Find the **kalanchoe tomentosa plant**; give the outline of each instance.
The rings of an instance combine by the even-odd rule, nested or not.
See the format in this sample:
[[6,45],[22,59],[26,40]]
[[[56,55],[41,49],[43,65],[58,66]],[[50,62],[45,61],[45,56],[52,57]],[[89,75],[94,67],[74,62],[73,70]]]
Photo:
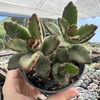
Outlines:
[[[59,23],[57,25],[52,22],[48,22],[42,23],[39,19],[36,14],[33,14],[29,19],[27,29],[13,22],[6,22],[4,23],[4,27],[11,40],[8,42],[7,42],[5,46],[10,49],[15,51],[20,52],[15,54],[14,54],[10,60],[9,59],[8,68],[9,70],[20,67],[22,70],[26,71],[26,73],[32,70],[36,70],[35,71],[39,77],[46,78],[48,77],[52,79],[50,80],[54,80],[58,83],[64,81],[65,79],[66,74],[70,74],[71,76],[75,76],[78,74],[79,68],[73,63],[76,62],[84,64],[91,63],[91,59],[90,52],[83,46],[80,44],[86,42],[93,37],[95,33],[94,32],[97,28],[97,26],[93,25],[94,24],[81,26],[78,30],[77,25],[77,10],[75,6],[74,6],[72,2],[70,2],[65,8],[62,15],[62,18],[58,18],[57,22]],[[47,29],[50,34],[47,36],[46,37],[45,28]]]

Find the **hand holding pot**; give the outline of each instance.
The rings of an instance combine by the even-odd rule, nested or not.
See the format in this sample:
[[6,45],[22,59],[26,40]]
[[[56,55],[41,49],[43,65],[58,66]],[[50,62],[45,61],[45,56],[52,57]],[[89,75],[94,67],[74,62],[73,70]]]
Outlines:
[[[40,92],[29,85],[24,81],[20,74],[19,69],[15,69],[17,70],[12,70],[7,72],[7,74],[4,86],[3,85],[3,90],[4,100],[35,100]],[[52,95],[48,98],[45,100],[56,100],[54,99],[61,100],[69,100],[74,97],[78,95],[78,93],[76,89],[74,88],[72,88],[66,91],[62,92]]]

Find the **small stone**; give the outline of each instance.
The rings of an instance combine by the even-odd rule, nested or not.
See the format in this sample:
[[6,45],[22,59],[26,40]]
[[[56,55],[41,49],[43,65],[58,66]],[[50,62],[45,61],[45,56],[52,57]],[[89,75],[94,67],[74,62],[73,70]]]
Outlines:
[[100,96],[97,96],[97,99],[100,100]]
[[87,77],[86,73],[84,76],[85,80]]
[[93,81],[89,78],[86,79],[90,82]]
[[96,98],[96,96],[92,95],[90,95],[90,98],[93,100],[97,99]]
[[97,90],[95,91],[100,93],[100,89],[95,89]]
[[90,71],[91,71],[92,73],[96,71],[95,70],[93,67]]
[[96,79],[98,76],[98,74],[96,72],[94,73],[93,74],[93,75]]
[[85,93],[84,93],[79,94],[83,97],[85,97],[83,98],[88,100],[89,96],[89,94]]
[[88,86],[84,83],[82,83],[81,86],[85,88]]
[[96,88],[99,86],[97,84],[93,83],[90,84],[91,88],[97,89]]
[[76,88],[78,91],[80,93],[84,91],[84,88],[80,87],[76,87]]
[[92,75],[90,75],[90,79],[93,79],[95,77]]
[[88,80],[84,80],[84,82],[87,86],[89,83],[89,81]]
[[99,81],[97,79],[93,79],[93,80],[95,84],[99,84]]
[[98,95],[98,93],[96,92],[92,92],[92,96],[93,95],[97,97]]
[[85,78],[83,74],[82,80],[84,80],[86,77]]
[[98,85],[94,83],[91,83],[87,88],[89,89],[87,90],[94,91],[97,89]]
[[92,74],[88,72],[87,75],[88,76],[90,76]]
[[83,92],[90,95],[92,94],[92,92],[86,89],[83,91]]
[[79,100],[84,100],[84,97],[80,96],[76,99]]
[[100,77],[97,77],[97,79],[99,82],[100,84]]
[[80,80],[79,83],[82,84],[83,82],[83,80]]

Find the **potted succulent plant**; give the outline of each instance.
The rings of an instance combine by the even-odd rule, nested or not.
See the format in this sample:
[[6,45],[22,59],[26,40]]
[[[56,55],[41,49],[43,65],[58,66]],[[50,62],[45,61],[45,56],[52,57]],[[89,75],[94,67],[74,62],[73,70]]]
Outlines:
[[[84,64],[86,64],[91,63],[92,59],[91,58],[90,52],[81,44],[85,42],[86,42],[93,37],[95,33],[94,32],[97,28],[98,27],[92,24],[90,25],[86,25],[82,26],[78,29],[76,23],[77,25],[77,10],[75,6],[72,2],[69,2],[67,6],[65,8],[63,12],[62,17],[57,19],[57,25],[52,22],[48,22],[42,23],[35,13],[29,19],[27,28],[25,28],[13,22],[5,22],[4,25],[6,32],[9,35],[10,39],[5,45],[7,48],[18,52],[18,53],[13,54],[9,61],[8,66],[8,70],[14,69],[19,67],[21,73],[23,77],[27,82],[41,91],[47,93],[54,93],[62,91],[71,87],[74,83],[78,81],[78,80],[81,76],[84,70]],[[46,28],[50,34],[47,37],[45,30]]]

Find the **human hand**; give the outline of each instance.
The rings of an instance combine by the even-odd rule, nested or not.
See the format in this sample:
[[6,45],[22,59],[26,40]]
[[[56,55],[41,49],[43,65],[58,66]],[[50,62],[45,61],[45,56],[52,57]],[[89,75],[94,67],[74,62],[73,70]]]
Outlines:
[[[19,69],[14,69],[16,70],[11,70],[7,72],[7,74],[5,82],[3,88],[3,92],[4,100],[36,100],[37,97],[40,92],[34,88],[32,87],[27,83],[26,83],[20,74]],[[54,94],[48,97],[46,100],[57,100],[55,99],[60,100],[69,100],[74,97],[78,95],[78,93],[76,89],[74,88],[72,88],[66,91]]]
[[20,73],[19,69],[14,69],[16,70],[11,70],[7,72],[6,78],[3,88],[3,92],[4,100],[35,100],[35,99],[40,92],[35,89],[29,85],[27,84],[29,83],[26,83],[20,74]]

